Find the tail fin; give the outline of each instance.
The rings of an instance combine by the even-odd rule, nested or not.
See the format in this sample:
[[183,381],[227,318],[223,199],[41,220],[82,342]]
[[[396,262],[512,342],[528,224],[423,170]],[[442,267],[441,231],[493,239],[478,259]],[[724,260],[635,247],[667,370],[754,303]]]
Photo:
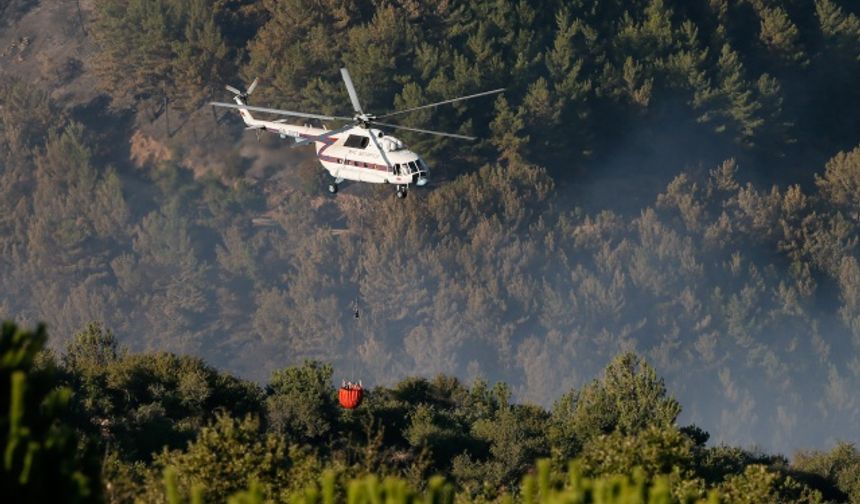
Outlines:
[[[246,105],[246,101],[256,88],[258,84],[258,80],[256,77],[253,82],[249,85],[247,89],[243,92],[233,86],[227,85],[226,89],[234,94],[234,101],[240,105]],[[246,125],[251,126],[255,125],[255,120],[247,109],[241,108],[239,111]]]
[[[247,126],[253,126],[255,120],[248,109],[244,108],[237,109]],[[235,102],[240,105],[246,105],[245,100],[242,96],[236,96],[234,99]]]

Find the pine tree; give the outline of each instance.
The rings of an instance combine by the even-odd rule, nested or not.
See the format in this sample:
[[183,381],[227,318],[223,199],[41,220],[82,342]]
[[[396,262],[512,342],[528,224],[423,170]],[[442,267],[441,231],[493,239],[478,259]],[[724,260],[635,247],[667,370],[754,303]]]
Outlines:
[[722,48],[718,63],[719,93],[721,104],[720,114],[725,118],[716,128],[717,132],[723,132],[730,128],[734,133],[735,139],[741,143],[748,144],[752,142],[758,130],[764,123],[759,114],[761,107],[744,75],[745,71],[739,55],[726,43]]
[[173,54],[171,43],[175,35],[174,13],[167,0],[103,0],[97,4],[97,15],[93,32],[101,53],[96,60],[96,70],[100,77],[102,87],[118,99],[131,103],[144,99],[155,98],[160,103],[172,81],[171,64]]
[[196,110],[207,100],[211,98],[213,91],[221,88],[222,81],[234,73],[227,61],[229,51],[215,20],[215,13],[207,0],[194,0],[181,4],[186,10],[183,15],[184,33],[182,39],[173,42],[172,46],[176,56],[172,63],[172,72],[175,77],[179,106],[188,111]]
[[803,64],[808,62],[799,41],[799,30],[789,17],[786,11],[780,7],[765,8],[760,11],[761,23],[759,38],[770,50],[774,52],[788,64]]
[[853,57],[856,61],[860,61],[860,18],[852,13],[847,13],[837,4],[831,0],[816,0],[815,4],[816,12],[819,22],[820,29],[826,39],[832,43],[848,57]]
[[848,210],[853,219],[860,220],[860,180],[860,145],[849,152],[840,152],[827,162],[824,175],[816,178],[816,183],[825,197],[833,203]]
[[501,158],[506,160],[510,163],[516,162],[522,159],[524,149],[529,140],[528,136],[521,133],[525,126],[521,113],[513,111],[504,97],[501,97],[496,100],[496,115],[491,125],[491,129],[493,133],[493,142],[499,151]]
[[680,405],[675,399],[667,395],[663,380],[658,378],[653,368],[638,356],[628,353],[617,356],[606,368],[602,380],[593,382],[584,388],[575,399],[576,406],[574,410],[566,409],[573,414],[569,419],[579,440],[587,440],[599,435],[617,432],[623,435],[635,434],[648,426],[664,427],[673,425],[680,412]]

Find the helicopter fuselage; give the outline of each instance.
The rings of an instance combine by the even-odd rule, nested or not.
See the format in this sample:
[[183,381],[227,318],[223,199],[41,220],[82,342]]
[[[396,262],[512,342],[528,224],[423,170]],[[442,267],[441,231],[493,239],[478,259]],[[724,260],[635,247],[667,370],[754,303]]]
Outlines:
[[[230,84],[224,87],[234,95],[235,103],[211,102],[212,106],[229,108],[238,110],[249,129],[271,131],[278,134],[283,138],[290,137],[295,138],[296,146],[315,142],[317,155],[322,165],[334,177],[327,189],[331,194],[337,193],[339,184],[344,180],[397,185],[396,196],[401,199],[406,197],[408,186],[412,184],[419,186],[426,185],[428,168],[425,162],[415,153],[405,148],[400,140],[385,134],[374,126],[471,141],[478,138],[464,134],[438,131],[382,121],[392,117],[503,92],[503,88],[466,95],[433,103],[388,112],[380,115],[365,111],[360,102],[358,94],[347,69],[341,67],[340,72],[355,114],[351,116],[328,115],[247,105],[246,100],[257,87],[258,79],[254,79],[244,92]],[[251,115],[250,110],[271,114],[324,121],[340,121],[353,124],[333,130],[302,125],[287,124],[285,119],[270,121],[257,120]]]
[[[392,137],[380,136],[379,130],[356,127],[339,134],[329,137],[324,141],[315,143],[318,158],[325,169],[338,179],[357,180],[362,182],[407,185],[415,184],[421,186],[426,184],[427,167],[423,160],[413,152],[403,148],[399,140]],[[376,135],[388,163],[371,143],[370,135]]]
[[[248,129],[265,131],[277,134],[283,138],[292,137],[296,142],[311,141],[315,144],[317,156],[322,166],[337,180],[350,180],[368,183],[389,184],[400,186],[416,185],[421,186],[426,185],[428,168],[425,162],[415,153],[405,148],[400,140],[388,135],[377,129],[356,126],[333,135],[317,138],[332,130],[304,125],[290,124],[283,121],[268,121],[256,119],[245,109],[238,109]],[[245,105],[238,96],[235,101],[241,105]],[[374,141],[380,146],[377,150]]]

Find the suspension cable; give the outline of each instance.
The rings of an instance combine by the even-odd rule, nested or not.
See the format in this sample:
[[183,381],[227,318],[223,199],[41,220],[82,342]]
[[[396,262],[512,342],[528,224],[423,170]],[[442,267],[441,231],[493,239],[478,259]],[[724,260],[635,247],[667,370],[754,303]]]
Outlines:
[[[358,202],[359,224],[358,228],[359,232],[358,247],[357,269],[356,284],[356,291],[353,303],[353,310],[354,326],[351,332],[352,339],[351,344],[352,349],[356,349],[356,335],[360,329],[361,294],[364,263],[363,265],[364,241],[364,221],[363,200],[358,196]],[[356,369],[356,365],[354,357],[351,361],[351,371],[352,379],[355,379]]]

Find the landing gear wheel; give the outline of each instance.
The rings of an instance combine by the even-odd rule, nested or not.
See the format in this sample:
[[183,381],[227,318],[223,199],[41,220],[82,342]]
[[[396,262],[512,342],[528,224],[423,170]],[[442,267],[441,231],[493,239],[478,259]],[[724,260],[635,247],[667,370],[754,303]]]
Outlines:
[[328,191],[332,194],[336,194],[338,190],[338,188],[337,184],[333,184],[333,183],[328,185]]
[[396,194],[397,198],[399,199],[403,199],[406,197],[407,193],[406,189],[402,188],[398,188]]

